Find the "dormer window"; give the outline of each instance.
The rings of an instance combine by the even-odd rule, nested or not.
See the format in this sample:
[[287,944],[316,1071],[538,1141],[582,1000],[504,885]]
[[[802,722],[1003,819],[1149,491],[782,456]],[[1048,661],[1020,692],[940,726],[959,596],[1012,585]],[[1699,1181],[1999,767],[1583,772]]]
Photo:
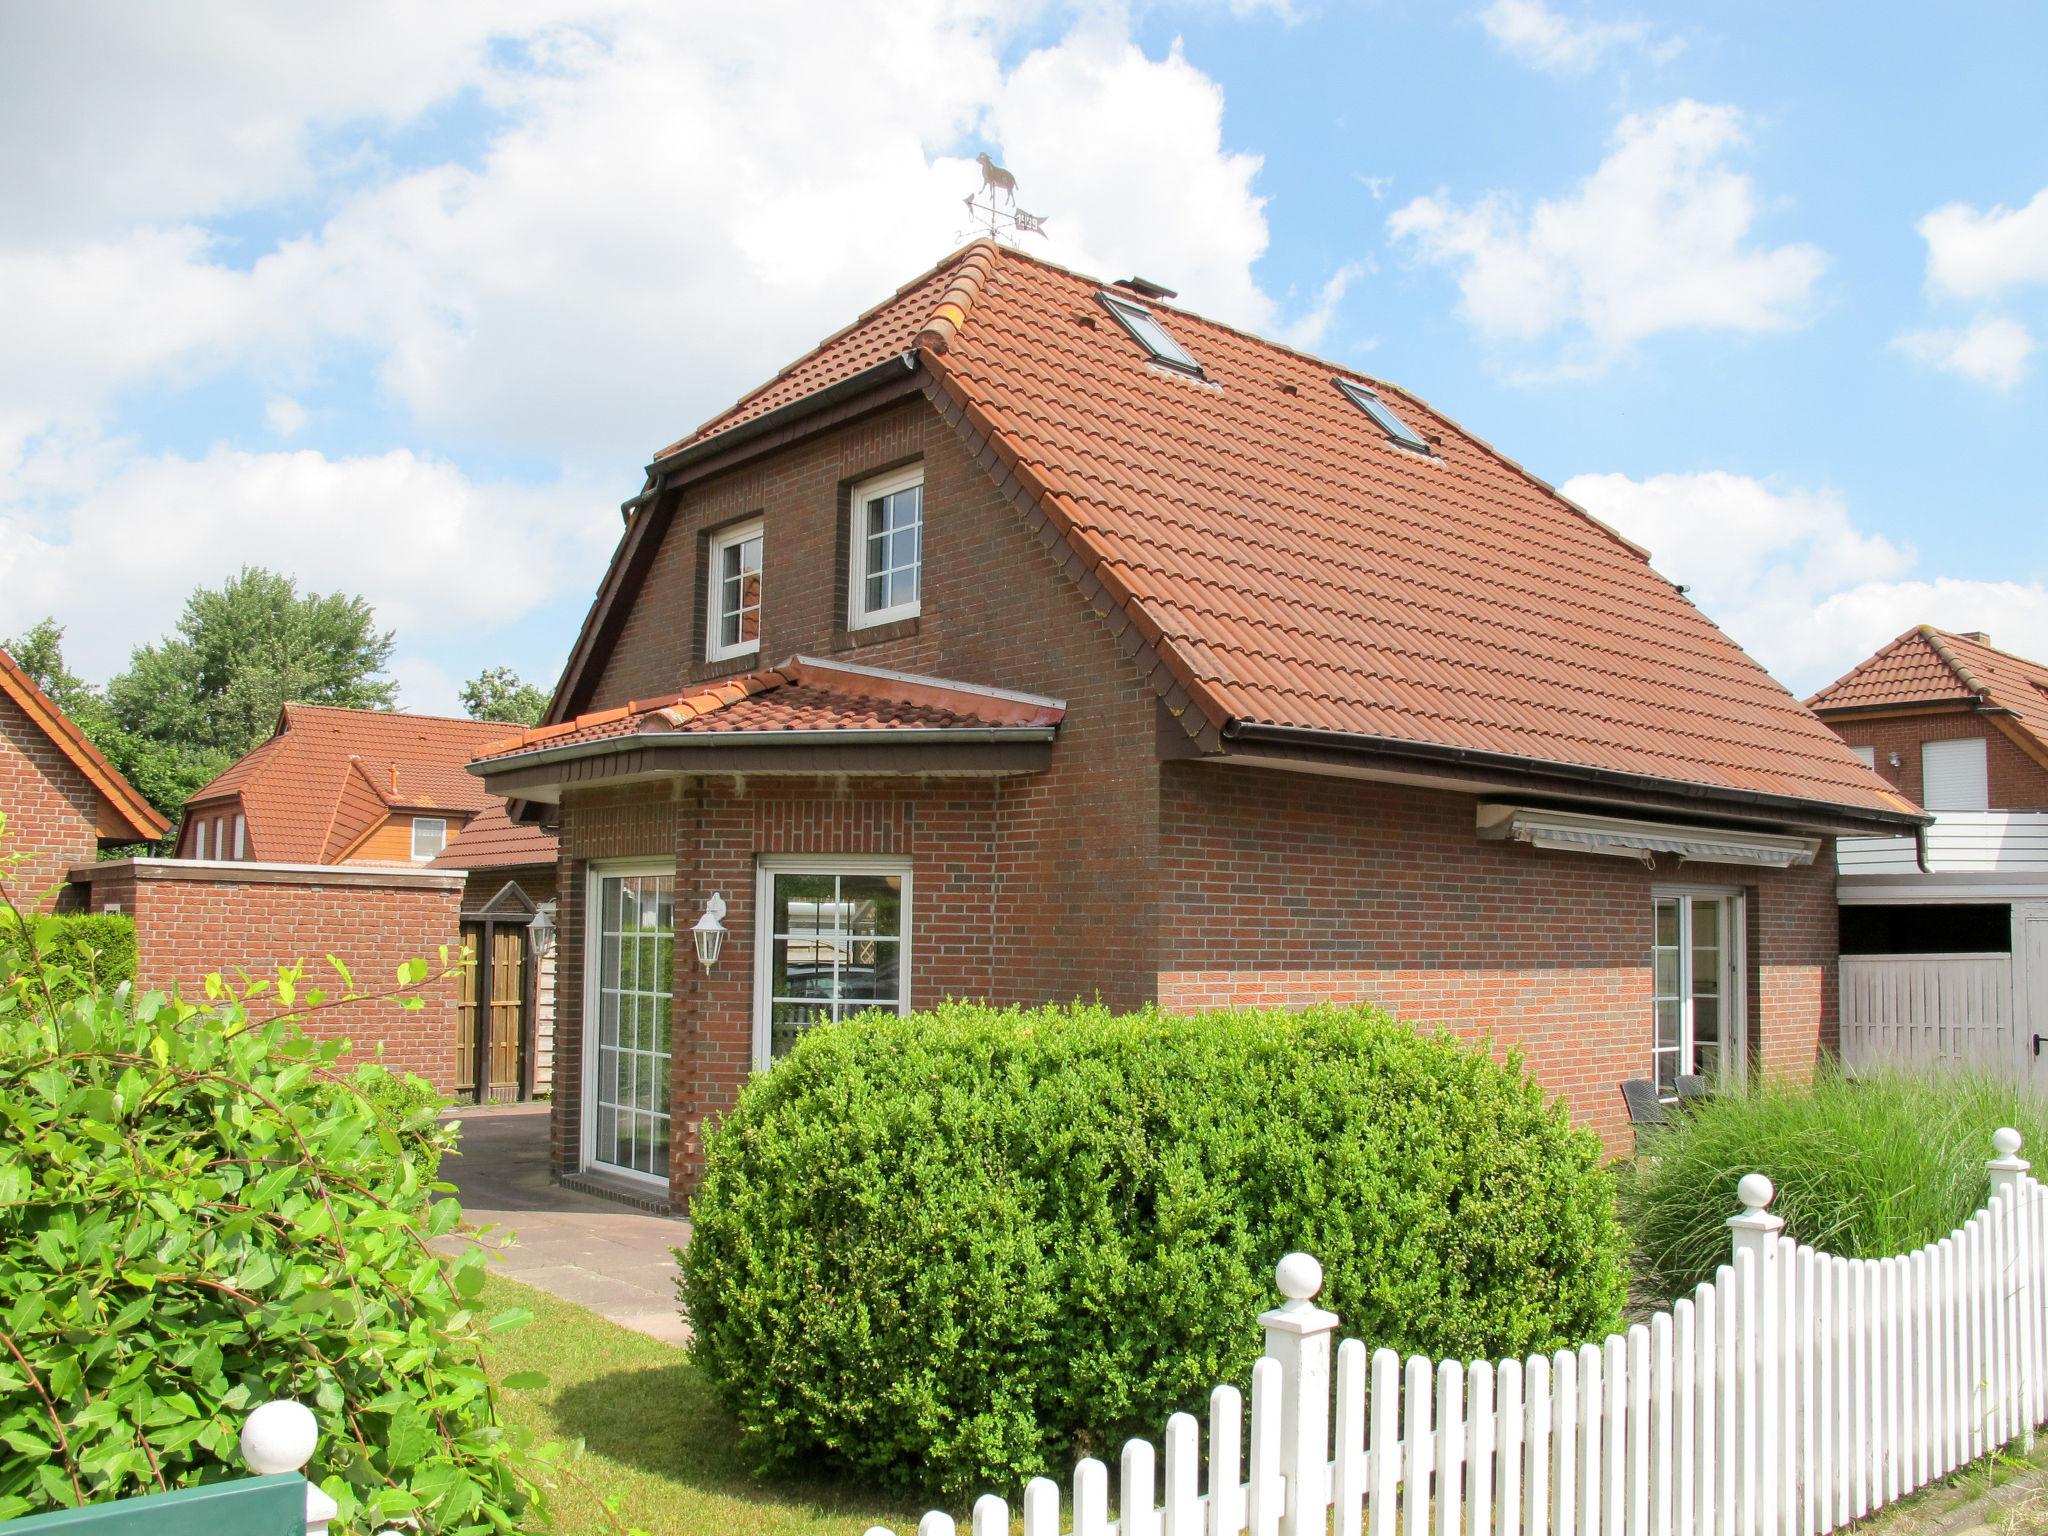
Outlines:
[[1103,291],[1098,296],[1103,305],[1146,350],[1155,363],[1199,377],[1203,375],[1201,366],[1171,335],[1150,309],[1129,299]]
[[414,817],[411,823],[411,858],[416,861],[427,861],[437,856],[445,847],[447,840],[447,820],[442,818]]
[[764,541],[764,523],[758,520],[712,535],[708,549],[709,592],[705,654],[707,661],[715,661],[759,653],[762,606],[761,570]]
[[848,629],[856,629],[916,617],[921,610],[921,583],[923,467],[918,465],[855,485],[851,498]]
[[1404,447],[1426,454],[1431,452],[1428,442],[1396,414],[1377,393],[1362,383],[1344,378],[1337,378],[1332,381],[1342,393],[1369,416],[1386,434],[1390,439]]

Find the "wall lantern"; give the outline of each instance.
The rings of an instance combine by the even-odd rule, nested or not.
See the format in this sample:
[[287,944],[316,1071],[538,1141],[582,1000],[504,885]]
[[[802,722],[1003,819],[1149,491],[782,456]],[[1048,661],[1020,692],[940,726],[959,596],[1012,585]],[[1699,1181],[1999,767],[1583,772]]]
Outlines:
[[534,954],[538,957],[545,957],[552,949],[556,936],[556,904],[552,900],[537,906],[529,928],[529,936]]
[[691,930],[698,959],[707,972],[713,967],[719,955],[726,932],[722,921],[727,909],[721,893],[713,893],[708,900],[703,913]]

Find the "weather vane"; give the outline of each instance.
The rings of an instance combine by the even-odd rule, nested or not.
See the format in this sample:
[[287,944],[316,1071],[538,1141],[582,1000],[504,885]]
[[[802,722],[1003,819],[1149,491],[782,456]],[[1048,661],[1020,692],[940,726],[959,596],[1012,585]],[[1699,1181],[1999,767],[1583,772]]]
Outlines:
[[1031,214],[1016,205],[1016,177],[983,151],[975,157],[981,169],[982,185],[962,200],[969,213],[972,230],[977,233],[985,231],[989,238],[1002,239],[1019,234],[1035,234],[1045,239],[1046,217]]

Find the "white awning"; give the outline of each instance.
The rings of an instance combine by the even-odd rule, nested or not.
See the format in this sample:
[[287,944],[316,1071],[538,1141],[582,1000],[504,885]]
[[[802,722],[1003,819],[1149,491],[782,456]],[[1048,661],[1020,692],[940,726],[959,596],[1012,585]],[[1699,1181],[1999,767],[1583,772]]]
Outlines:
[[1779,869],[1811,863],[1819,848],[1821,839],[1590,815],[1513,805],[1481,804],[1476,815],[1479,838],[1522,842],[1541,849],[1628,858],[1653,868],[1657,853],[1676,854],[1682,861]]

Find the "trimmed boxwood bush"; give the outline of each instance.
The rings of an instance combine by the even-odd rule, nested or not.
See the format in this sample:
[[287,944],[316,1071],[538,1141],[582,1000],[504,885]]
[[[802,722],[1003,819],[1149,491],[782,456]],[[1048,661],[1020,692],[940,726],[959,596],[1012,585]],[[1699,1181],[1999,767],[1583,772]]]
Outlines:
[[2003,1125],[2020,1129],[2036,1161],[2048,1150],[2048,1124],[2039,1105],[2007,1080],[1967,1072],[1843,1074],[1829,1070],[1808,1087],[1774,1082],[1750,1091],[1717,1095],[1671,1124],[1639,1135],[1637,1168],[1624,1184],[1624,1205],[1644,1276],[1663,1297],[1677,1297],[1730,1260],[1727,1219],[1738,1211],[1735,1188],[1743,1174],[1762,1171],[1778,1189],[1772,1208],[1797,1240],[1850,1258],[1899,1255],[1949,1235],[1987,1199],[1991,1133]]
[[1445,1356],[1517,1355],[1596,1338],[1616,1323],[1624,1294],[1623,1244],[1597,1139],[1574,1128],[1518,1066],[1362,1007],[1181,1017],[1079,1006],[1006,1011],[951,1003],[906,1019],[875,1014],[809,1031],[788,1058],[750,1082],[710,1139],[680,1284],[697,1351],[763,1468],[813,1456],[889,1486],[952,1496],[1067,1467],[1075,1454],[1111,1452],[1130,1433],[1157,1435],[1170,1411],[1200,1408],[1213,1384],[1245,1381],[1263,1341],[1255,1316],[1276,1303],[1272,1267],[1290,1249],[1311,1251],[1326,1265],[1324,1300],[1368,1344]]
[[60,1002],[76,996],[90,983],[108,989],[136,978],[138,957],[134,918],[118,913],[77,913],[57,915],[25,916],[0,906],[0,943],[12,948],[33,947],[48,963],[48,976]]

